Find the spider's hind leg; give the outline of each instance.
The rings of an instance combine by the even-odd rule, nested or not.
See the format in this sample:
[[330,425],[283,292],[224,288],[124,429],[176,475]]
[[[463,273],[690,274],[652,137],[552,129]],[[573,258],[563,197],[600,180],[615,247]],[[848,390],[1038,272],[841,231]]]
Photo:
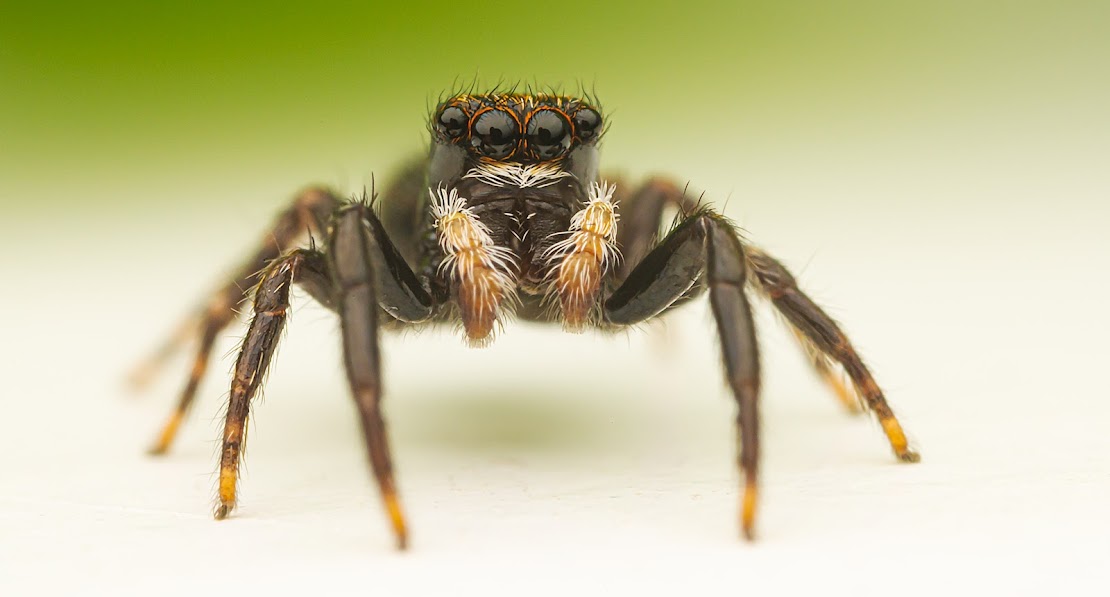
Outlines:
[[234,277],[213,294],[206,307],[198,313],[186,319],[170,339],[136,369],[130,377],[133,386],[140,387],[146,385],[163,364],[182,346],[198,334],[200,339],[186,384],[173,411],[164,424],[149,452],[153,454],[163,454],[167,452],[195,396],[198,386],[206,371],[218,334],[236,318],[235,308],[243,301],[246,294],[261,279],[263,268],[306,233],[321,234],[339,201],[330,191],[320,188],[311,188],[300,193],[291,205],[281,213],[259,248],[239,269]]
[[379,203],[378,215],[382,226],[402,257],[409,263],[419,263],[421,256],[421,250],[426,239],[422,237],[424,218],[428,215],[426,203],[427,194],[426,175],[428,168],[428,157],[421,157],[405,163],[390,179],[391,183],[385,188],[382,194],[386,201]]
[[810,365],[815,372],[833,393],[846,411],[850,414],[862,414],[864,410],[861,404],[861,399],[852,387],[845,383],[840,372],[829,356],[822,351],[799,329],[787,322],[799,347]]
[[920,455],[910,447],[904,431],[881,390],[857,352],[832,318],[800,290],[794,277],[782,264],[762,251],[748,246],[747,255],[756,286],[784,316],[808,350],[813,351],[815,359],[823,364],[828,375],[833,376],[830,359],[843,367],[867,408],[876,415],[896,456],[904,462],[918,462]]

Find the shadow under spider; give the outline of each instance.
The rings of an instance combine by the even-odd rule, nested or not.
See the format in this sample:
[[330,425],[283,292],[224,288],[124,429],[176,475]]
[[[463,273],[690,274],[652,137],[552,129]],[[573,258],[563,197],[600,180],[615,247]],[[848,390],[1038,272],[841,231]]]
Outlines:
[[461,451],[511,457],[522,453],[560,455],[595,454],[606,446],[623,443],[636,424],[632,413],[622,412],[599,395],[596,402],[568,398],[571,387],[561,392],[532,388],[516,391],[506,387],[486,389],[472,387],[455,390],[448,395],[439,391],[409,397],[411,402],[390,412],[391,429],[398,442],[414,448],[437,452],[457,453]]

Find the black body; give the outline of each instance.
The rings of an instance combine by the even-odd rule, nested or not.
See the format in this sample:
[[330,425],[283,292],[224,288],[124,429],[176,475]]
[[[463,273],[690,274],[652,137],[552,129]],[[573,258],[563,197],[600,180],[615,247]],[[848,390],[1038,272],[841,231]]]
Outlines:
[[[381,406],[380,329],[432,322],[454,322],[468,314],[458,295],[460,280],[443,245],[441,225],[430,204],[437,189],[452,189],[465,199],[470,225],[483,227],[492,243],[508,256],[517,318],[533,320],[559,319],[547,297],[568,291],[552,286],[552,251],[574,228],[590,198],[588,186],[598,180],[597,142],[601,131],[601,114],[582,101],[551,96],[461,96],[441,104],[433,121],[429,156],[409,163],[379,200],[372,196],[346,202],[325,188],[306,189],[280,217],[261,247],[199,313],[139,372],[142,379],[184,340],[195,335],[200,338],[192,372],[176,408],[151,452],[165,453],[191,404],[218,333],[234,319],[234,308],[253,291],[253,315],[235,367],[224,430],[217,518],[224,518],[234,509],[246,420],[288,316],[290,286],[298,283],[315,299],[339,315],[346,375],[359,413],[370,463],[400,547],[406,545],[407,533],[394,479]],[[619,205],[623,224],[612,232],[624,258],[620,262],[600,261],[601,285],[590,297],[591,325],[608,330],[642,322],[703,293],[707,293],[720,341],[726,382],[737,403],[740,466],[745,475],[740,525],[747,538],[753,537],[759,462],[759,356],[749,296],[765,296],[786,318],[819,372],[848,404],[858,400],[877,416],[899,460],[918,461],[880,388],[836,323],[802,292],[789,272],[776,260],[742,240],[734,225],[711,209],[695,205],[680,188],[664,179],[652,179],[631,193],[618,183],[613,205]],[[679,209],[678,223],[660,238],[663,215],[668,206]],[[296,248],[305,231],[321,242],[308,248]],[[852,390],[838,381],[841,368],[850,377]],[[533,166],[544,176],[526,179]]]

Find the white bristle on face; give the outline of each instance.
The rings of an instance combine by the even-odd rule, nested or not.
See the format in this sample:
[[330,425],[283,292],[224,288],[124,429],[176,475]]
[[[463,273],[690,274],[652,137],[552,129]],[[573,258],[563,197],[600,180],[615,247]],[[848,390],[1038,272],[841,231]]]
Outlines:
[[574,177],[571,173],[560,168],[556,163],[544,163],[528,165],[500,162],[492,163],[480,163],[468,171],[462,178],[476,179],[492,186],[501,187],[530,188],[543,188],[559,182],[563,178]]

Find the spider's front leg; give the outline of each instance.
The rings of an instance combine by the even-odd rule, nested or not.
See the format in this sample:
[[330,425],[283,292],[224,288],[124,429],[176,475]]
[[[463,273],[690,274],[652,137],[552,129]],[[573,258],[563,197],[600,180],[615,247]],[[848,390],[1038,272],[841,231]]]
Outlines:
[[760,385],[759,357],[752,314],[745,290],[747,266],[743,247],[733,225],[721,216],[709,210],[701,210],[685,219],[653,250],[636,265],[625,280],[604,303],[604,316],[607,322],[620,325],[630,325],[653,317],[677,301],[704,275],[720,340],[727,381],[739,407],[737,421],[740,440],[739,463],[746,479],[741,510],[741,527],[746,538],[753,539],[758,486],[759,442],[758,396]]
[[226,518],[236,505],[238,472],[245,436],[245,429],[251,401],[260,388],[286,322],[291,288],[294,282],[304,285],[314,294],[327,288],[326,297],[330,297],[331,284],[324,255],[316,251],[303,249],[294,251],[272,262],[264,271],[253,301],[253,316],[235,365],[223,433],[218,490],[218,504],[214,513],[217,519]]
[[[626,195],[622,191],[622,185],[617,185],[617,200],[622,206],[621,226],[618,232],[618,242],[623,258],[617,269],[616,278],[618,282],[626,279],[635,265],[645,256],[656,242],[664,212],[667,207],[675,207],[683,213],[693,213],[697,210],[700,199],[690,196],[686,189],[663,177],[654,177],[644,183],[634,191]],[[819,349],[799,330],[795,328],[795,337],[810,363],[813,369],[850,413],[862,412],[856,392],[842,381],[840,374],[826,354]],[[697,293],[690,293],[684,296],[683,301],[694,297]]]
[[344,360],[350,388],[360,415],[360,420],[371,465],[393,528],[398,548],[405,549],[407,542],[407,529],[397,495],[385,425],[381,411],[381,378],[378,328],[379,306],[393,317],[405,322],[420,322],[431,316],[435,306],[434,299],[423,287],[388,237],[378,219],[366,203],[353,203],[340,212],[329,232],[329,267],[333,280],[337,311],[341,317]]
[[253,317],[235,367],[223,437],[220,466],[219,503],[215,512],[216,519],[226,518],[236,506],[238,474],[250,402],[257,393],[273,353],[289,307],[289,292],[292,282],[300,283],[318,300],[341,315],[344,360],[350,387],[356,402],[370,460],[399,547],[404,548],[408,537],[396,490],[385,427],[380,408],[380,362],[378,346],[378,317],[381,309],[401,321],[416,322],[430,317],[435,303],[407,265],[368,206],[362,203],[353,203],[340,210],[328,230],[327,255],[300,249],[272,263],[265,272],[255,295]]

